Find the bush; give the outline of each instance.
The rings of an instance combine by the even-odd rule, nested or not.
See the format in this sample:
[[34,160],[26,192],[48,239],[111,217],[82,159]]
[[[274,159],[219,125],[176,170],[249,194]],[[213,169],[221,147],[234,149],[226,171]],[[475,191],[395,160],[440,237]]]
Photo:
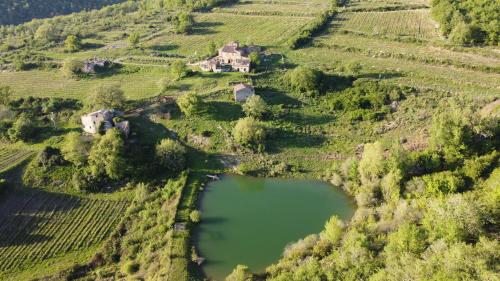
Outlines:
[[66,59],[63,63],[61,68],[61,72],[65,78],[75,78],[82,73],[83,63],[83,62],[73,59]]
[[132,275],[138,272],[140,268],[140,264],[134,261],[128,261],[123,265],[122,270],[123,272],[129,275]]
[[73,35],[69,35],[66,39],[64,43],[66,51],[71,52],[75,52],[80,50],[81,48],[81,42],[79,38],[77,36]]
[[203,111],[203,105],[204,105],[203,101],[200,96],[194,93],[188,93],[183,95],[177,99],[177,103],[179,107],[183,114],[189,117],[200,113]]
[[251,95],[253,96],[249,97],[243,106],[243,110],[248,117],[252,117],[258,119],[262,118],[268,111],[268,106],[266,103],[260,96],[256,95]]
[[176,33],[189,33],[194,25],[195,24],[193,16],[188,12],[181,12],[175,17],[174,22],[174,26]]
[[118,129],[112,128],[107,131],[105,135],[100,138],[90,151],[89,156],[89,167],[93,176],[97,178],[104,176],[106,176],[113,180],[121,179],[126,173],[126,162],[123,155],[124,153],[125,145],[123,137]]
[[186,164],[185,153],[186,155],[186,149],[181,144],[176,141],[169,139],[163,139],[156,147],[155,153],[160,167],[164,168],[172,172],[177,172],[181,171],[185,168]]
[[201,219],[201,215],[199,211],[197,210],[193,210],[190,214],[190,220],[194,223],[199,223]]
[[303,94],[307,96],[313,96],[319,94],[321,89],[321,85],[320,84],[321,80],[322,72],[308,67],[303,67],[301,66],[294,69],[287,73],[286,78],[293,90],[294,90],[298,93]]
[[449,171],[444,172],[436,173],[430,175],[426,175],[422,178],[425,183],[426,187],[426,192],[427,196],[434,197],[442,197],[446,194],[454,193],[459,191],[464,188],[465,184],[463,179],[459,174],[453,173]]
[[256,151],[263,152],[265,145],[266,131],[264,126],[260,122],[255,119],[251,117],[247,117],[239,120],[234,128],[233,135],[236,141],[241,145],[245,147],[250,148]]
[[17,141],[21,140],[26,142],[30,140],[34,137],[37,130],[35,125],[32,120],[25,115],[23,114],[16,119],[11,128],[8,129],[8,133],[9,139],[13,141]]
[[185,77],[189,74],[189,70],[187,67],[185,62],[178,60],[176,60],[170,65],[170,69],[169,70],[171,75],[177,80],[181,79]]

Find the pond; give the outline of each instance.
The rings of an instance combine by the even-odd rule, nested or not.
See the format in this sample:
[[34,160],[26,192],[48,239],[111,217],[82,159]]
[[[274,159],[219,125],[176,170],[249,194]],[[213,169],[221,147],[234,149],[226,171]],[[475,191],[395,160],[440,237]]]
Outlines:
[[223,280],[233,269],[238,264],[245,264],[255,273],[264,272],[265,267],[277,261],[280,257],[286,245],[313,233],[319,233],[328,219],[334,214],[345,220],[350,219],[355,209],[355,204],[343,191],[320,181],[274,179],[266,179],[236,176],[225,176],[219,181],[210,183],[205,189],[201,202],[202,220],[197,229],[197,247],[200,255],[206,259],[203,265],[203,270],[208,277],[217,280]]

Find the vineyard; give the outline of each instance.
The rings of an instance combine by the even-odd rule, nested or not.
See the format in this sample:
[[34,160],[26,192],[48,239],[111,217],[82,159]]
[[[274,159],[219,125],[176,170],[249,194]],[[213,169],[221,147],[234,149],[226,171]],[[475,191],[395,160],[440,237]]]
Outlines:
[[127,205],[127,201],[121,201],[90,199],[67,195],[31,190],[33,191],[18,192],[8,197],[0,206],[0,261],[0,277],[9,273],[49,259],[62,256],[70,252],[94,246],[107,238],[110,232],[119,220]]
[[431,19],[428,10],[407,10],[405,11],[377,12],[366,12],[344,13],[337,17],[336,22],[339,30],[351,32],[358,34],[378,36],[399,37],[410,37],[423,40],[429,40],[438,38],[439,36],[436,25]]
[[32,155],[33,155],[33,152],[29,150],[19,149],[8,148],[7,146],[2,146],[4,147],[0,147],[0,173],[5,171],[13,167],[22,162],[28,158]]
[[254,1],[247,1],[241,4],[227,7],[217,10],[218,12],[239,14],[268,15],[297,16],[315,16],[320,14],[324,10],[328,8],[328,2],[322,1],[308,1],[300,2],[278,1]]

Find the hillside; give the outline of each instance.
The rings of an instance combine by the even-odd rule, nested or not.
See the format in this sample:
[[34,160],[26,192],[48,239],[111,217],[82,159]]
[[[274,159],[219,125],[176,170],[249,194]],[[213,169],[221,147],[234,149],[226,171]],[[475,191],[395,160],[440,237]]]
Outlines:
[[[497,280],[498,274],[499,148],[500,52],[497,42],[498,27],[484,25],[491,14],[476,12],[486,5],[462,7],[451,14],[463,13],[464,24],[488,29],[489,39],[456,42],[449,33],[443,33],[443,22],[436,17],[435,4],[454,1],[399,0],[303,1],[288,0],[192,1],[146,0],[120,3],[100,9],[36,20],[13,26],[0,26],[0,177],[7,181],[0,181],[0,257],[13,257],[0,266],[1,280],[204,280],[203,262],[211,263],[196,249],[202,196],[213,175],[234,174],[264,178],[315,179],[328,182],[341,189],[356,202],[357,210],[349,222],[332,217],[321,232],[290,243],[279,259],[260,273],[239,265],[228,280]],[[248,57],[252,72],[205,72],[200,67],[200,62],[217,54],[218,49],[233,41],[263,50]],[[128,121],[130,132],[100,127],[97,136],[82,132],[82,115],[101,109],[117,109],[124,114],[110,118],[110,124]],[[251,85],[257,95],[245,103],[235,102],[234,86],[242,83]],[[93,72],[83,72],[85,62],[94,59],[107,62]]]
[[73,0],[64,0],[52,1],[48,6],[46,1],[40,0],[17,0],[13,1],[2,1],[0,4],[0,9],[2,12],[2,16],[0,19],[0,25],[18,24],[29,21],[33,19],[48,18],[59,15],[63,15],[86,10],[100,9],[102,7],[116,3],[123,2],[123,0],[93,0],[89,1]]

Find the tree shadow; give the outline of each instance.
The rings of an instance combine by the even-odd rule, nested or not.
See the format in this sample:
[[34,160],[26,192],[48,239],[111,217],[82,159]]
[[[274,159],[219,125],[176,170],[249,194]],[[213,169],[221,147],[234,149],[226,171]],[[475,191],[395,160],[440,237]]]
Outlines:
[[328,74],[327,75],[326,73],[322,75],[321,81],[322,87],[324,92],[339,91],[345,90],[346,89],[352,87],[353,83],[356,79],[355,77],[351,76],[343,76]]
[[195,25],[190,32],[190,35],[206,35],[220,33],[212,28],[214,27],[223,25],[223,23],[221,22],[200,22]]
[[54,215],[60,213],[64,213],[81,207],[80,201],[78,197],[65,194],[48,192],[25,187],[21,189],[11,189],[10,191],[0,203],[0,247],[4,247],[28,245],[43,242],[52,239],[52,237],[35,233]]
[[168,44],[164,45],[154,45],[149,47],[149,49],[154,50],[152,51],[163,52],[172,51],[178,49],[179,47],[179,45],[173,44]]
[[217,121],[233,121],[237,120],[243,116],[242,108],[241,105],[230,102],[220,101],[210,101],[206,103],[207,105],[207,112],[211,117],[213,119]]
[[290,106],[295,107],[301,106],[302,102],[296,98],[289,95],[284,91],[276,89],[277,88],[263,87],[257,87],[256,89],[256,93],[258,93],[267,104],[272,105],[279,105],[281,104]]
[[280,152],[284,148],[289,148],[293,147],[298,148],[309,148],[319,146],[323,144],[327,140],[324,136],[311,133],[303,133],[288,129],[278,128],[280,129],[275,129],[275,131],[268,139],[266,143],[266,151],[270,153],[276,153]]
[[95,43],[85,42],[87,43],[83,43],[81,47],[83,48],[81,49],[85,51],[90,50],[97,49],[105,47],[105,45],[100,43]]
[[358,75],[357,76],[358,79],[364,78],[369,79],[376,79],[380,80],[396,78],[404,77],[404,74],[400,72],[377,72],[375,73],[366,73]]
[[322,125],[335,121],[335,117],[332,115],[306,115],[300,114],[296,112],[289,112],[286,117],[286,120],[295,124],[296,125],[301,126],[305,126]]

